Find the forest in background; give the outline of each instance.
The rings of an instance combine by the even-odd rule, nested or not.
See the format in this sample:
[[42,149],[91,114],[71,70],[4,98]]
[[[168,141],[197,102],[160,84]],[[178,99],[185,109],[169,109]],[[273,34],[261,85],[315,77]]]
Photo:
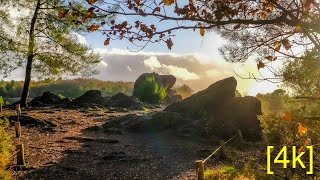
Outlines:
[[[88,79],[81,78],[75,79],[64,80],[60,78],[55,80],[33,81],[31,82],[30,89],[29,100],[39,96],[44,92],[49,91],[67,98],[74,98],[78,97],[82,95],[87,91],[92,90],[99,90],[102,92],[102,96],[112,96],[118,93],[123,93],[127,95],[131,96],[133,91],[134,86],[134,82],[124,82],[120,81],[116,82],[110,81],[104,81],[92,78]],[[8,81],[0,80],[0,97],[2,96],[7,103],[13,103],[19,100],[23,87],[23,81]],[[189,86],[184,84],[185,85],[175,87],[177,94],[181,95],[183,99],[192,95],[194,92]]]
[[[105,81],[100,80],[91,78],[92,79],[86,79],[78,78],[80,79],[64,80],[60,79],[54,80],[36,81],[32,81],[30,87],[30,91],[29,98],[33,98],[41,95],[43,92],[50,91],[56,94],[59,94],[65,97],[72,98],[81,96],[85,92],[89,90],[100,90],[103,96],[110,96],[114,95],[118,93],[123,93],[128,95],[132,94],[134,83],[132,82],[120,82],[122,81],[117,82]],[[5,81],[1,80],[0,83],[0,95],[4,97],[5,99],[10,98],[16,98],[20,97],[23,87],[23,81]]]

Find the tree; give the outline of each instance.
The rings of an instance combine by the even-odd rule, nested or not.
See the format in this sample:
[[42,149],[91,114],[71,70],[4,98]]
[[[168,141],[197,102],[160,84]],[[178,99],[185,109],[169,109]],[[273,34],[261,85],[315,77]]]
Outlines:
[[[67,74],[78,75],[76,74],[89,75],[95,72],[93,65],[100,62],[98,55],[93,53],[87,46],[78,42],[77,33],[87,32],[86,23],[92,23],[97,20],[101,21],[101,18],[97,19],[83,19],[81,24],[75,23],[77,16],[65,9],[66,2],[61,0],[2,0],[0,4],[4,7],[0,13],[0,21],[3,25],[0,31],[0,53],[1,59],[0,66],[3,74],[8,75],[14,69],[26,65],[26,74],[20,103],[23,107],[27,106],[27,101],[32,74],[42,78],[59,76],[63,74]],[[19,12],[19,16],[12,19],[9,15],[8,9]],[[87,10],[79,3],[75,3],[75,5],[80,12]]]
[[[211,0],[207,1],[193,0],[186,1],[168,0],[144,0],[108,1],[86,0],[91,6],[90,8],[104,13],[104,16],[115,14],[130,17],[130,21],[125,21],[113,20],[103,25],[93,26],[95,31],[98,30],[106,35],[105,45],[109,44],[111,40],[120,39],[126,39],[142,49],[149,43],[165,43],[170,50],[174,45],[172,37],[176,35],[177,30],[190,30],[199,31],[199,36],[205,36],[206,32],[213,30],[229,41],[226,45],[220,48],[223,57],[229,62],[244,62],[251,57],[256,59],[258,69],[267,68],[275,75],[275,78],[262,77],[258,78],[251,75],[249,78],[267,80],[283,80],[281,72],[272,68],[269,64],[275,61],[283,60],[284,61],[302,59],[307,56],[307,52],[311,52],[315,54],[319,54],[320,48],[320,28],[318,24],[320,23],[320,6],[318,1],[314,0],[261,0],[257,1],[237,0]],[[119,7],[117,11],[103,8],[113,4],[117,4]],[[70,2],[70,10],[78,12],[77,8]],[[96,18],[100,16],[94,14],[91,18]]]
[[320,60],[320,55],[318,54],[307,53],[306,57],[301,59],[297,59],[296,61],[290,61],[286,63],[285,67],[282,72],[284,81],[287,86],[294,90],[295,94],[300,96],[301,97],[310,97],[319,98],[320,96],[320,82],[319,78],[320,74],[320,70],[319,67],[320,63],[319,58]]

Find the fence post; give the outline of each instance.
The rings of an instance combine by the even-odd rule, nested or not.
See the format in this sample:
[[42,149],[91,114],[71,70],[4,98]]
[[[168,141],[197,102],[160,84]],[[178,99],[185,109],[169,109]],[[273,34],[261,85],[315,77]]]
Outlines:
[[18,150],[17,155],[17,165],[25,166],[24,151],[24,145],[22,144],[17,144],[16,147],[17,152]]
[[195,162],[196,174],[197,172],[196,176],[199,178],[195,180],[204,180],[204,167],[203,160],[196,160]]
[[20,104],[16,104],[16,110],[17,116],[17,120],[18,122],[21,114],[21,111]]
[[15,122],[15,127],[16,137],[19,138],[21,137],[21,129],[20,122]]
[[237,131],[238,135],[238,136],[240,143],[243,143],[244,141],[241,130],[240,129]]
[[224,140],[220,140],[219,142],[221,147],[220,150],[220,158],[225,159],[227,158],[226,152],[225,141]]
[[3,105],[4,104],[0,103],[0,113],[4,112],[3,111]]

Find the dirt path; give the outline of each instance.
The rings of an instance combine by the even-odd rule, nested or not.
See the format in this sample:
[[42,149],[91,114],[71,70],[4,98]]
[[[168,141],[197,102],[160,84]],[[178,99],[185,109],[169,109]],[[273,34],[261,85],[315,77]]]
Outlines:
[[[20,171],[15,173],[16,179],[44,179],[49,180],[68,179],[72,180],[81,179],[89,180],[112,179],[194,179],[194,166],[193,162],[197,159],[201,158],[200,150],[204,148],[209,148],[204,145],[182,139],[169,137],[163,134],[107,134],[98,128],[112,117],[125,115],[128,113],[111,112],[105,109],[101,109],[96,111],[87,111],[56,109],[42,109],[40,110],[29,110],[25,112],[28,116],[38,119],[56,122],[59,126],[53,129],[33,127],[22,127],[22,136],[21,140],[25,145],[25,157],[28,165],[36,169],[25,171]],[[94,131],[87,131],[86,128],[98,126]],[[12,126],[10,130],[13,135],[15,130]],[[7,112],[8,116],[14,112]],[[18,143],[16,139],[14,144]]]

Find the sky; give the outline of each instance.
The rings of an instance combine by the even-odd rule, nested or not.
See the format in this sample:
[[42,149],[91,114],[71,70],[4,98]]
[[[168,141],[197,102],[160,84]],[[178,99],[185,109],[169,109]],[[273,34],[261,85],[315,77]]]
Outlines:
[[[220,54],[218,49],[227,42],[214,32],[206,32],[204,37],[200,36],[199,32],[190,30],[181,30],[175,32],[176,36],[172,38],[174,44],[172,50],[169,50],[165,44],[150,44],[140,51],[136,52],[138,49],[126,40],[111,41],[109,46],[103,46],[106,37],[99,32],[94,32],[86,34],[74,34],[78,39],[78,41],[91,47],[93,50],[101,55],[102,60],[97,66],[99,73],[93,77],[103,80],[118,81],[130,81],[134,82],[142,73],[149,72],[155,72],[161,74],[169,74],[174,75],[177,79],[177,85],[187,84],[195,91],[203,90],[216,81],[232,76],[236,78],[238,82],[237,88],[242,95],[255,95],[258,93],[266,93],[271,92],[278,88],[278,84],[265,81],[261,82],[239,78],[234,72],[246,78],[250,72],[258,76],[258,72],[256,63],[253,59],[241,64],[228,63],[224,61]],[[24,69],[17,69],[7,80],[24,80]],[[261,70],[266,77],[272,77],[271,73],[265,70]],[[72,77],[63,77],[67,79]]]
[[[271,92],[278,88],[279,84],[275,84],[267,81],[259,82],[252,80],[243,79],[237,76],[234,72],[246,78],[250,72],[258,76],[258,72],[256,62],[252,59],[245,63],[227,63],[221,56],[218,49],[227,42],[214,32],[207,32],[204,37],[200,36],[199,32],[195,32],[191,30],[177,31],[176,35],[173,39],[174,45],[171,51],[163,44],[151,44],[141,51],[137,52],[132,52],[132,50],[137,50],[137,48],[125,40],[119,41],[111,41],[110,45],[104,47],[103,42],[105,37],[99,33],[92,33],[82,36],[82,41],[91,46],[94,50],[102,55],[104,64],[99,67],[100,74],[95,77],[99,79],[118,81],[134,81],[141,74],[145,72],[155,72],[161,74],[169,74],[174,75],[177,79],[177,85],[186,84],[190,86],[196,91],[202,90],[206,88],[211,84],[217,81],[228,77],[233,76],[237,79],[238,83],[237,89],[244,95],[255,95],[258,93],[266,93]],[[272,76],[270,72],[264,70],[260,70],[267,78]]]

